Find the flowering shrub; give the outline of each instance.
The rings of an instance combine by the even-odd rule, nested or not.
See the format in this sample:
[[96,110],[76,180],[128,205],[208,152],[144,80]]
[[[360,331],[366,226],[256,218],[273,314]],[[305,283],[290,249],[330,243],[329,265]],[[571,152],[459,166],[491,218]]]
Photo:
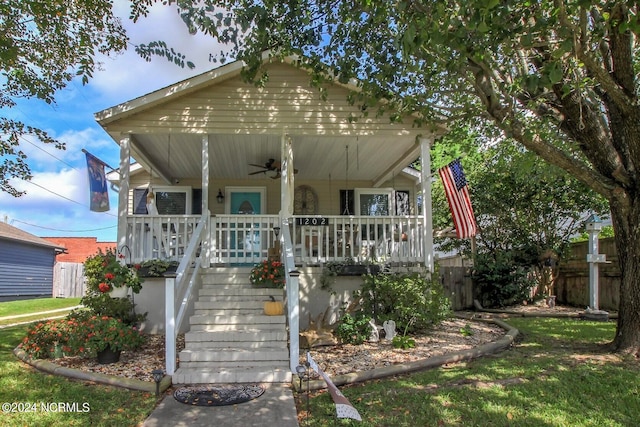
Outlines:
[[113,351],[132,350],[140,347],[145,341],[145,336],[136,327],[127,325],[120,320],[112,317],[90,315],[86,311],[79,314],[71,315],[64,319],[51,320],[31,325],[27,330],[27,334],[20,344],[21,348],[31,357],[35,359],[45,359],[63,355],[70,356],[82,355],[95,356],[95,353],[110,347]]
[[131,324],[144,319],[146,315],[135,314],[133,301],[128,298],[112,298],[110,292],[115,288],[128,287],[135,293],[139,293],[142,285],[142,279],[138,276],[136,267],[129,267],[120,262],[124,256],[110,249],[105,252],[99,251],[84,262],[84,271],[87,287],[85,296],[81,299],[81,304],[90,309],[96,315],[114,317],[120,319],[126,323]]
[[107,316],[99,316],[93,315],[84,319],[80,318],[75,321],[76,327],[69,340],[69,347],[74,351],[81,354],[92,354],[110,348],[114,351],[133,350],[140,347],[145,341],[145,336],[134,326],[125,324],[122,320]]
[[29,326],[27,333],[20,346],[27,354],[33,358],[41,359],[54,357],[55,354],[60,351],[71,353],[72,351],[68,344],[70,336],[74,331],[75,324],[70,324],[64,319],[56,319],[43,322],[36,323]]
[[255,287],[274,288],[283,288],[285,284],[285,275],[283,262],[271,260],[265,260],[252,268],[250,275],[250,281]]
[[138,275],[135,267],[128,266],[121,262],[124,257],[122,254],[117,254],[112,248],[103,253],[100,249],[97,254],[90,257],[84,262],[84,270],[88,290],[96,291],[102,293],[106,293],[113,289],[125,286],[131,288],[134,293],[139,293],[142,285],[142,281]]

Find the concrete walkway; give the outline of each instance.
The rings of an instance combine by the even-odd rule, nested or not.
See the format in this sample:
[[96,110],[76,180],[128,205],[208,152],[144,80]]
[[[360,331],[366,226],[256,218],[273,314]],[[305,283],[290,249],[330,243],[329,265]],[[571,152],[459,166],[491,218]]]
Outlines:
[[[297,412],[292,390],[289,384],[263,384],[266,388],[264,394],[257,398],[241,404],[235,405],[211,407],[194,406],[181,403],[174,399],[172,392],[166,392],[163,399],[144,422],[142,427],[179,427],[184,426],[194,427],[215,425],[217,427],[260,427],[264,426],[283,427],[298,427]],[[73,369],[59,367],[48,360],[30,361],[22,350],[15,349],[14,352],[18,358],[45,372],[90,381],[94,381],[132,389],[143,390],[147,392],[154,392],[156,384],[116,377],[102,378],[107,376],[101,374],[85,372]],[[61,309],[29,314],[28,316],[40,316],[44,319],[50,319],[65,316],[55,316],[58,312],[69,309]],[[19,318],[26,316],[8,316],[2,319],[15,319],[16,322],[9,325],[0,326],[0,328],[14,326],[24,323],[32,323],[33,319],[22,323]],[[168,380],[161,389],[165,389],[169,386]],[[142,387],[132,382],[144,383]]]
[[143,424],[143,427],[196,427],[205,426],[228,427],[262,427],[266,426],[277,427],[298,427],[297,414],[292,390],[288,384],[264,384],[266,388],[265,393],[257,398],[238,405],[204,407],[184,404],[175,400],[172,393],[168,393]]

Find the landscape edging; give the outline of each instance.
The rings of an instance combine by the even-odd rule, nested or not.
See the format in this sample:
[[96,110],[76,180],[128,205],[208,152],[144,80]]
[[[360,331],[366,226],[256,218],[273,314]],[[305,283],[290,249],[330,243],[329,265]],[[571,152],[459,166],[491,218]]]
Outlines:
[[[503,337],[496,341],[489,343],[467,350],[458,351],[448,354],[430,357],[412,362],[397,364],[365,371],[339,375],[332,377],[332,382],[337,386],[393,376],[423,370],[439,367],[446,364],[451,363],[474,359],[479,357],[500,352],[510,347],[519,333],[517,329],[498,319],[479,319],[476,318],[467,320],[479,321],[487,323],[493,323],[507,331]],[[328,388],[324,380],[310,380],[306,388],[309,390],[318,390]],[[292,384],[296,391],[301,391],[299,383],[293,379]]]
[[[21,348],[17,347],[12,351],[18,359],[40,371],[55,375],[63,376],[84,381],[93,381],[102,384],[120,387],[129,389],[154,393],[156,392],[156,386],[155,382],[144,381],[140,380],[115,376],[59,366],[52,362],[44,359],[31,359]],[[159,389],[161,393],[172,385],[172,377],[166,374],[161,381]]]

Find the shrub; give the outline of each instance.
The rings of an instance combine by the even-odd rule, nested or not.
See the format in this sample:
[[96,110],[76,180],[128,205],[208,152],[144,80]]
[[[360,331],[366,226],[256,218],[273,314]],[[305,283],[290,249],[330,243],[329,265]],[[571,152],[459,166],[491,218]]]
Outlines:
[[95,353],[110,348],[114,351],[133,350],[140,347],[145,341],[145,336],[135,327],[124,323],[119,319],[107,316],[97,316],[93,315],[85,318],[78,319],[76,323],[76,328],[69,341],[69,345],[73,351],[90,355],[95,355]]
[[138,276],[136,268],[128,266],[121,262],[124,256],[120,254],[116,254],[115,250],[109,249],[106,252],[98,251],[98,253],[86,259],[84,263],[84,273],[87,285],[87,291],[94,293],[104,293],[110,291],[111,289],[125,286],[132,289],[133,293],[140,293],[142,280]]
[[27,334],[20,345],[23,350],[32,358],[37,359],[53,358],[58,353],[62,351],[70,354],[71,350],[68,343],[71,335],[75,329],[75,323],[69,323],[66,319],[56,319],[43,322],[35,323],[29,326],[27,330]]
[[395,320],[398,329],[404,330],[408,333],[413,333],[440,323],[450,315],[450,303],[444,294],[444,290],[435,273],[430,279],[418,273],[402,274],[393,274],[366,275],[361,290],[356,292],[356,297],[360,299],[361,306],[364,313],[376,319],[376,323],[380,324],[387,320]]
[[20,346],[29,356],[35,359],[43,359],[65,356],[87,355],[95,357],[95,353],[109,347],[113,350],[133,350],[144,344],[145,338],[135,327],[125,324],[121,320],[106,316],[96,316],[86,310],[79,312],[75,312],[63,319],[58,319],[41,322],[32,325],[28,328],[27,333]]
[[359,313],[354,316],[346,312],[338,321],[338,325],[336,329],[336,335],[342,343],[359,345],[368,340],[371,334],[371,328],[369,324],[371,318]]
[[392,344],[394,348],[404,349],[408,349],[415,348],[416,343],[414,339],[409,336],[405,335],[395,335],[392,340]]
[[530,291],[535,285],[535,280],[529,276],[528,268],[516,260],[516,255],[510,252],[494,252],[490,253],[480,253],[476,255],[472,276],[478,297],[484,307],[502,307],[530,299]]
[[135,306],[131,298],[112,298],[110,292],[113,288],[128,287],[135,293],[140,293],[142,281],[138,276],[136,269],[120,263],[119,258],[112,249],[105,252],[99,251],[84,262],[84,271],[87,287],[85,295],[80,301],[82,305],[91,310],[94,315],[116,317],[129,325],[145,319],[146,314],[135,314]]

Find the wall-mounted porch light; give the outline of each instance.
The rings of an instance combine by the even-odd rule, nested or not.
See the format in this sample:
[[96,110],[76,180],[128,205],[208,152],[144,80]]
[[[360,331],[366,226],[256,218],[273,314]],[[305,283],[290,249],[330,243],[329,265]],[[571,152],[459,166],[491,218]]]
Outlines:
[[225,196],[224,195],[221,190],[220,188],[217,194],[216,199],[219,204],[222,204],[224,201]]

